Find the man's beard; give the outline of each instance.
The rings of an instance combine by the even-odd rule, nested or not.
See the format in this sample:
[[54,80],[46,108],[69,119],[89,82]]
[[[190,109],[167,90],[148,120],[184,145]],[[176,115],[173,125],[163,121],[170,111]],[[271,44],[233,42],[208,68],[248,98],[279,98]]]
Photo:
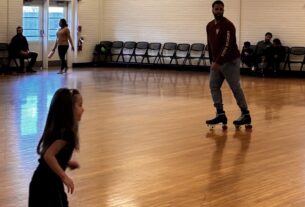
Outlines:
[[214,13],[214,17],[216,21],[218,21],[222,19],[223,17],[223,15],[215,15]]

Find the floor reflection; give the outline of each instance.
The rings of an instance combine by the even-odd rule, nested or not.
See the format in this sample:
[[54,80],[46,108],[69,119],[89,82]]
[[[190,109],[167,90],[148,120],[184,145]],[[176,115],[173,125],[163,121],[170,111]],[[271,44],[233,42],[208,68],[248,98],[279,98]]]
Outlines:
[[[242,178],[244,173],[243,168],[250,145],[252,130],[235,130],[233,137],[234,140],[238,140],[240,143],[240,147],[238,151],[234,152],[232,150],[232,146],[228,147],[228,151],[225,151],[225,146],[226,148],[228,138],[228,134],[227,130],[221,132],[213,130],[207,133],[206,137],[215,141],[215,149],[212,155],[210,163],[210,169],[208,183],[204,191],[205,196],[203,201],[202,206],[223,206],[225,202],[229,206],[244,206],[246,204],[238,201],[240,184]],[[231,157],[233,155],[233,159]]]

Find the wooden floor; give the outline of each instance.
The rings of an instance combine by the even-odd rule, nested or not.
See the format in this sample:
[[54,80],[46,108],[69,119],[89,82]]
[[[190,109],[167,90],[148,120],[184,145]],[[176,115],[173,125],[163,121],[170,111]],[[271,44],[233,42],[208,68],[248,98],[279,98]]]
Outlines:
[[253,131],[235,130],[232,121],[241,115],[226,82],[223,87],[224,105],[229,121],[228,129],[225,133],[220,127],[211,132],[203,123],[215,115],[209,90],[209,77],[207,72],[166,71],[158,70],[123,68],[86,68],[72,70],[66,75],[59,75],[53,70],[27,75],[0,75],[0,133],[0,207],[27,207],[28,185],[37,163],[36,146],[44,126],[49,104],[53,93],[60,87],[78,88],[83,95],[85,111],[80,127],[81,151],[74,157],[82,164],[80,169],[69,173],[75,183],[75,193],[69,197],[71,207],[289,207],[305,207],[305,79],[264,78],[243,76],[242,83],[253,118]]

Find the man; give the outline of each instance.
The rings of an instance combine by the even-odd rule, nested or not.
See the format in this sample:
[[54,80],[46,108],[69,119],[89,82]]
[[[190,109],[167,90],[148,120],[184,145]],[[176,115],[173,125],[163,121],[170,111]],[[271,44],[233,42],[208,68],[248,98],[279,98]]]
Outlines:
[[221,1],[215,1],[212,5],[212,10],[215,19],[208,23],[206,28],[207,34],[209,54],[211,63],[210,72],[210,89],[216,111],[216,118],[206,121],[207,126],[213,126],[216,124],[223,124],[223,129],[226,129],[227,119],[223,108],[221,87],[225,78],[233,93],[241,112],[241,116],[232,123],[237,127],[245,124],[247,128],[251,128],[251,118],[243,91],[240,84],[240,54],[236,42],[236,32],[233,23],[223,16],[224,10],[224,3]]
[[38,54],[34,52],[29,51],[29,47],[28,42],[25,36],[23,36],[23,28],[19,26],[18,26],[16,30],[17,30],[17,34],[12,38],[9,48],[10,46],[10,52],[12,57],[19,58],[20,60],[20,68],[22,73],[24,70],[24,59],[30,59],[30,61],[26,69],[27,72],[36,72],[36,71],[32,69],[32,68],[36,62],[36,61]]
[[[262,63],[264,63],[267,55],[266,51],[267,51],[272,47],[272,43],[271,41],[272,37],[272,33],[268,32],[265,35],[265,39],[260,41],[256,44],[256,48],[254,52],[254,64],[252,70],[255,71],[259,68],[259,64]],[[260,68],[263,69],[265,68]]]

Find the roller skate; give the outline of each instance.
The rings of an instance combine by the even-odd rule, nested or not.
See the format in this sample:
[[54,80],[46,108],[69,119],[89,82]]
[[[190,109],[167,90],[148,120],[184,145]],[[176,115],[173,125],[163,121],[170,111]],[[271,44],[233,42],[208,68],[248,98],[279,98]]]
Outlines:
[[222,124],[222,129],[225,130],[227,129],[227,118],[225,114],[226,113],[219,113],[219,114],[217,113],[215,118],[210,120],[207,120],[206,123],[209,128],[212,129],[216,126],[214,125],[221,124]]
[[251,117],[249,113],[243,113],[237,120],[233,121],[233,125],[234,124],[236,129],[240,129],[242,125],[245,125],[245,128],[248,129],[252,129],[251,121]]

